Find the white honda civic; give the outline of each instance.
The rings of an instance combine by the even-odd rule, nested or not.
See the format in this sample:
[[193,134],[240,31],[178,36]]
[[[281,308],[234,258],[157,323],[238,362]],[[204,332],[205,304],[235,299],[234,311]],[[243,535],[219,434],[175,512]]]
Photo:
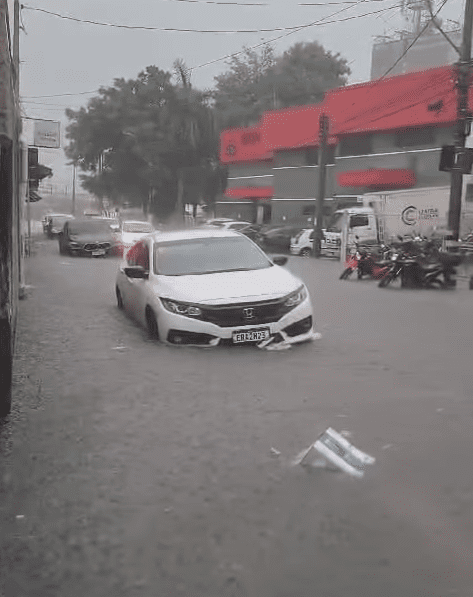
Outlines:
[[170,344],[212,346],[219,344],[234,344],[257,343],[270,339],[303,337],[312,332],[312,307],[307,289],[303,282],[281,266],[286,263],[288,257],[275,257],[271,260],[254,242],[239,233],[225,230],[191,229],[190,230],[154,233],[141,240],[131,248],[118,270],[116,281],[117,304],[148,330],[152,336]]

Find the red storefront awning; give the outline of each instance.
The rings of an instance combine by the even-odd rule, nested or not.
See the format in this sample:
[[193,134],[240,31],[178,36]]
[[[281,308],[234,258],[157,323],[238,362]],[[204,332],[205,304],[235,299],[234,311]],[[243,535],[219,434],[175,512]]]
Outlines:
[[274,186],[263,186],[259,187],[253,186],[249,186],[247,187],[236,187],[228,188],[225,192],[225,196],[235,198],[271,198],[274,193]]
[[352,171],[344,172],[337,175],[338,184],[343,187],[358,187],[378,189],[402,189],[414,187],[416,183],[415,171],[408,169],[367,169],[369,170]]

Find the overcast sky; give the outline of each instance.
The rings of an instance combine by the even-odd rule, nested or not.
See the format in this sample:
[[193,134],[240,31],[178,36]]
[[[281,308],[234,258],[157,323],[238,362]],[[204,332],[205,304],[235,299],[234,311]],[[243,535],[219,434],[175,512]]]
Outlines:
[[[407,26],[400,9],[401,0],[362,0],[352,4],[347,0],[332,0],[321,5],[302,5],[316,0],[89,0],[27,0],[21,13],[24,30],[20,38],[21,80],[20,84],[24,116],[60,120],[65,126],[64,108],[85,106],[93,95],[84,93],[112,84],[115,78],[133,78],[149,64],[171,71],[175,58],[182,58],[192,69],[192,84],[199,89],[214,87],[214,77],[228,70],[224,60],[204,66],[204,64],[241,50],[244,45],[249,46],[274,39],[275,54],[281,54],[297,41],[318,41],[328,50],[347,59],[352,70],[351,83],[369,80],[373,38],[378,35],[391,35]],[[54,169],[53,184],[69,181],[71,168],[66,168],[63,150],[40,150],[40,160]],[[439,15],[447,26],[446,20],[462,21],[465,0],[448,0]],[[158,30],[165,28],[203,30],[263,30],[297,27],[311,25],[290,34],[290,30],[243,33],[203,33]],[[153,27],[157,30],[135,30],[68,20],[32,9],[36,8],[79,19],[119,25]],[[58,94],[78,94],[59,97],[33,97]],[[67,144],[62,127],[62,144]]]

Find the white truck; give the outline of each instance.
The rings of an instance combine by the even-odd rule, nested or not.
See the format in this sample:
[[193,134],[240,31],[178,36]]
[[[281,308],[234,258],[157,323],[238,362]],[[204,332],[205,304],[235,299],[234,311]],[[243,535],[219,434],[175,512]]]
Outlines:
[[446,231],[448,219],[450,188],[445,186],[398,191],[374,193],[369,193],[360,197],[360,207],[352,207],[335,212],[325,232],[325,243],[327,247],[339,247],[339,253],[342,259],[349,252],[356,242],[363,244],[375,244],[384,243],[388,244],[400,236],[430,235],[435,232]]

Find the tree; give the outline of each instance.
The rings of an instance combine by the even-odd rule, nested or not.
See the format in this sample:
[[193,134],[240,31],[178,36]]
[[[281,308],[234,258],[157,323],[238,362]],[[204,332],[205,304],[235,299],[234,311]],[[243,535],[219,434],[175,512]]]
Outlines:
[[172,74],[150,65],[133,80],[115,79],[113,87],[99,89],[99,95],[88,102],[88,106],[77,111],[67,110],[66,114],[70,121],[66,134],[70,142],[65,154],[82,170],[81,180],[84,188],[100,197],[108,197],[118,204],[125,199],[150,211],[160,218],[167,218],[174,210],[177,202],[179,173],[182,168],[198,167],[203,165],[217,153],[217,138],[207,94],[193,89],[186,75],[185,65],[180,61],[181,73],[185,78],[173,85]]
[[214,78],[216,83],[213,95],[217,115],[221,128],[233,126],[247,126],[256,123],[265,110],[321,102],[326,91],[346,84],[350,70],[345,59],[338,54],[334,55],[324,49],[319,43],[315,42],[298,42],[280,56],[275,57],[271,46],[265,45],[259,54],[252,50],[246,48],[242,57],[234,56],[229,62],[230,69],[225,73]]
[[244,48],[243,56],[233,56],[228,63],[230,69],[225,73],[214,78],[216,83],[213,93],[214,105],[217,115],[218,122],[221,128],[233,126],[247,126],[258,120],[263,111],[271,106],[272,97],[270,92],[268,93],[268,76],[275,63],[273,47],[266,43],[259,54],[248,48]]

